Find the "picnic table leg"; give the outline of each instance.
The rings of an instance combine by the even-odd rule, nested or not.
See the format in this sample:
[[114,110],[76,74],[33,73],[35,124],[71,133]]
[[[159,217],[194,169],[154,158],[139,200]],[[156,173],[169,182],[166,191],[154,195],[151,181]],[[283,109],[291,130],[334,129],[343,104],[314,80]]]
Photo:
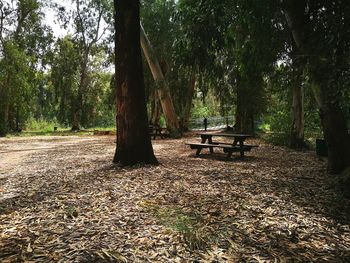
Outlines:
[[239,143],[240,151],[240,155],[243,159],[244,155],[244,149],[243,144],[244,146],[243,140],[240,140]]
[[227,156],[227,157],[225,158],[230,159],[233,153],[233,151],[228,151]]
[[[212,141],[212,137],[208,137],[208,143],[210,144],[214,143]],[[213,151],[213,147],[209,147],[210,153],[211,153],[215,152]]]
[[[198,156],[200,153],[202,149],[202,147],[198,147],[196,152],[196,156]],[[201,143],[205,143],[206,139],[204,136],[201,136]]]

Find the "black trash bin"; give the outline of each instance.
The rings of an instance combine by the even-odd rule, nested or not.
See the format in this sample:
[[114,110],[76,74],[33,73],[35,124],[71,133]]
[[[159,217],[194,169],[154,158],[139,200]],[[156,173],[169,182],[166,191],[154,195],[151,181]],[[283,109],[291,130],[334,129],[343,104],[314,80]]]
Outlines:
[[324,139],[316,139],[316,154],[319,156],[323,157],[327,157],[328,155],[328,150],[326,142]]

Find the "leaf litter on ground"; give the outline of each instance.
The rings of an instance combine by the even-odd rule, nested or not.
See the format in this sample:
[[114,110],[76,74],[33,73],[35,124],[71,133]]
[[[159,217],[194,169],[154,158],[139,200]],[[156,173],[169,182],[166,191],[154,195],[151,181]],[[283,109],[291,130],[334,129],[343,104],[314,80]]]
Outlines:
[[222,154],[205,155],[197,159],[192,151],[183,144],[190,138],[158,140],[153,141],[155,153],[161,164],[157,166],[138,166],[130,168],[120,168],[111,164],[116,138],[109,136],[66,137],[43,137],[0,139],[0,262],[291,262],[348,262],[350,255],[350,202],[340,194],[334,185],[334,178],[326,173],[326,162],[320,159],[312,152],[296,152],[286,148],[273,146],[258,140],[252,141],[260,147],[247,154],[246,158],[225,161]]

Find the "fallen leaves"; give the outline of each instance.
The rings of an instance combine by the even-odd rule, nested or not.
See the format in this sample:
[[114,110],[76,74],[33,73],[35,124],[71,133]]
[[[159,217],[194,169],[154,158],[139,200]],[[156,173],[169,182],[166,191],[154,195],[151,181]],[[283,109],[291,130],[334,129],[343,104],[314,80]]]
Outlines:
[[184,140],[153,140],[155,152],[160,162],[161,166],[142,166],[130,168],[116,168],[111,165],[114,148],[114,137],[48,137],[38,138],[0,139],[1,159],[7,161],[0,169],[0,262],[272,262],[320,262],[325,261],[346,262],[350,256],[349,200],[342,197],[332,186],[332,178],[326,174],[325,163],[321,161],[311,152],[300,153],[254,141],[261,146],[249,153],[245,160],[222,161],[219,154],[194,158],[194,153],[184,145]]

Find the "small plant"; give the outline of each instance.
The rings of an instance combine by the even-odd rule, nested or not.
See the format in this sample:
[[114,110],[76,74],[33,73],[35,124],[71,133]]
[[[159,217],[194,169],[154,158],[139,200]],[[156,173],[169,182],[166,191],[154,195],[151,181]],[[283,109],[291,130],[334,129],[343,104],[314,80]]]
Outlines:
[[177,208],[173,207],[161,207],[153,202],[144,202],[143,206],[151,211],[160,222],[160,223],[169,228],[181,234],[184,241],[188,246],[192,250],[205,250],[208,246],[208,242],[210,235],[207,230],[203,223],[203,219],[198,215],[186,213]]

